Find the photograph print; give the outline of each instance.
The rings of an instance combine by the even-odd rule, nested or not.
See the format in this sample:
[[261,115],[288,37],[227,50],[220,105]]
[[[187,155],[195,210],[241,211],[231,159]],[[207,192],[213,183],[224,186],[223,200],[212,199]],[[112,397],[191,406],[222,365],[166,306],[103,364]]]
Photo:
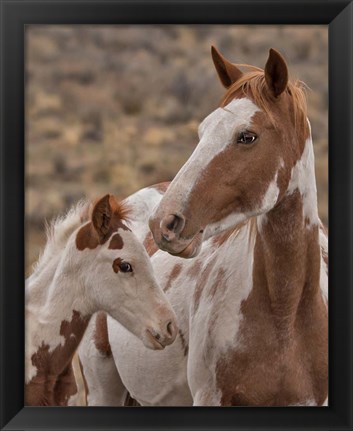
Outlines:
[[41,25],[26,25],[25,38],[25,152],[25,224],[26,232],[25,333],[25,406],[123,406],[306,407],[328,406],[328,26],[321,25]]

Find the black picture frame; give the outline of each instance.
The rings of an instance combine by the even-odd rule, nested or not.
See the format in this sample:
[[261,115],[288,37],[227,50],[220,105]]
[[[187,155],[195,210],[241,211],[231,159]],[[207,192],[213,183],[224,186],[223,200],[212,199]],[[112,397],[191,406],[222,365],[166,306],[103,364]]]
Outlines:
[[[92,430],[252,430],[352,430],[352,262],[352,219],[352,187],[353,105],[352,88],[353,66],[353,6],[351,1],[343,0],[280,1],[276,0],[190,1],[70,1],[0,0],[1,6],[1,172],[1,240],[0,259],[1,288],[0,292],[1,346],[1,385],[0,390],[1,430],[77,430],[81,429]],[[88,407],[54,408],[24,407],[23,393],[24,371],[23,367],[24,349],[24,71],[24,33],[26,24],[118,24],[202,24],[327,24],[329,29],[329,195],[330,269],[329,273],[330,325],[330,374],[329,407],[317,408],[298,407],[294,408],[129,408]]]

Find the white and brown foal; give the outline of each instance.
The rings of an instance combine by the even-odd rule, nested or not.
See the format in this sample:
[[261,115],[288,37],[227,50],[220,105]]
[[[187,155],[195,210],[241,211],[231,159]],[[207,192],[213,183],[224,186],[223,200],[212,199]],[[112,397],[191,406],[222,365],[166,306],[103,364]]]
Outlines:
[[[227,90],[221,106],[209,115],[199,126],[199,145],[162,196],[161,188],[144,189],[127,199],[136,218],[134,226],[149,251],[155,272],[178,317],[179,335],[173,346],[157,355],[144,348],[126,331],[108,318],[108,333],[112,351],[111,372],[141,405],[254,406],[319,406],[327,403],[328,389],[327,237],[318,217],[313,145],[306,110],[306,103],[301,84],[289,81],[286,63],[278,52],[271,50],[264,70],[248,66],[244,73],[213,48],[212,53],[217,72]],[[91,358],[85,357],[83,366],[88,386],[101,372],[99,357],[91,351]],[[149,212],[153,212],[149,223],[155,241],[164,252],[156,249],[144,223]],[[91,404],[100,404],[99,396],[92,395]],[[121,401],[121,394],[116,394],[111,403]],[[81,348],[84,353],[90,340],[85,340]]]
[[[26,339],[25,362],[25,404],[33,406],[54,405],[67,405],[70,399],[77,391],[71,363],[72,358],[82,338],[92,314],[102,309],[127,328],[150,349],[161,349],[173,342],[176,335],[175,315],[154,276],[149,257],[144,248],[126,224],[126,207],[117,202],[113,196],[107,195],[95,203],[90,220],[87,219],[89,205],[79,205],[68,213],[64,219],[59,220],[52,225],[44,252],[34,272],[26,283]],[[104,322],[105,315],[97,314],[97,322]],[[84,216],[88,222],[82,224]]]

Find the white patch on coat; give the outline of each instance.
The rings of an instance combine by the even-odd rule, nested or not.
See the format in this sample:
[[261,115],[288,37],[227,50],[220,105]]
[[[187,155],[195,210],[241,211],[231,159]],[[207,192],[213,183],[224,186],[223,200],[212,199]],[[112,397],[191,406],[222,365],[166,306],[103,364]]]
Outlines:
[[108,356],[97,350],[94,339],[95,335],[95,327],[96,319],[94,315],[91,319],[82,341],[78,349],[79,356],[83,369],[83,373],[88,385],[89,390],[87,397],[87,404],[90,406],[123,406],[126,395],[126,391],[116,368],[113,356]]
[[320,286],[323,298],[327,306],[328,302],[328,268],[323,258],[323,251],[327,256],[328,254],[328,238],[322,227],[320,225],[319,232],[320,254],[321,254],[320,265]]
[[308,220],[307,228],[319,224],[319,221],[317,205],[317,194],[315,174],[315,163],[313,146],[311,136],[306,140],[303,153],[300,160],[298,160],[291,173],[291,178],[288,187],[287,194],[290,195],[298,189],[302,197],[303,203],[303,215],[306,220]]
[[[256,237],[251,231],[250,222],[230,237],[228,241],[211,253],[207,246],[211,247],[212,241],[205,245],[199,259],[205,261],[200,272],[205,271],[208,264],[215,263],[203,288],[201,299],[197,311],[191,317],[190,351],[188,366],[188,380],[193,396],[201,398],[196,402],[202,404],[201,399],[208,399],[213,394],[212,405],[217,405],[216,373],[216,366],[219,358],[225,354],[229,348],[242,348],[237,337],[242,318],[241,307],[242,302],[248,298],[253,286],[253,254]],[[222,292],[219,296],[217,290],[213,296],[208,294],[214,286],[218,276],[218,272],[222,267],[225,271],[222,281]]]
[[163,196],[161,192],[152,187],[147,187],[137,192],[130,196],[124,201],[131,209],[131,219],[128,223],[137,238],[141,241],[143,241],[148,233],[150,232],[148,224],[148,220],[154,209],[160,202]]

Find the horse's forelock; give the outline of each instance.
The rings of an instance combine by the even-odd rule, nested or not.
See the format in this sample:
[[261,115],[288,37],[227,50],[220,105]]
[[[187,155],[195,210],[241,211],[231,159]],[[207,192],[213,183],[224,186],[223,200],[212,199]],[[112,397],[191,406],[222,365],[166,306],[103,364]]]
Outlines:
[[[267,114],[271,122],[275,125],[275,120],[272,113],[271,102],[273,99],[266,87],[265,75],[263,70],[254,66],[242,64],[238,64],[239,67],[245,67],[249,69],[249,71],[245,73],[235,82],[229,87],[220,103],[221,108],[225,106],[240,93],[252,99],[257,106]],[[294,114],[295,126],[302,129],[307,127],[307,109],[306,92],[307,86],[301,81],[297,80],[288,82],[285,92],[290,98],[292,105]]]

